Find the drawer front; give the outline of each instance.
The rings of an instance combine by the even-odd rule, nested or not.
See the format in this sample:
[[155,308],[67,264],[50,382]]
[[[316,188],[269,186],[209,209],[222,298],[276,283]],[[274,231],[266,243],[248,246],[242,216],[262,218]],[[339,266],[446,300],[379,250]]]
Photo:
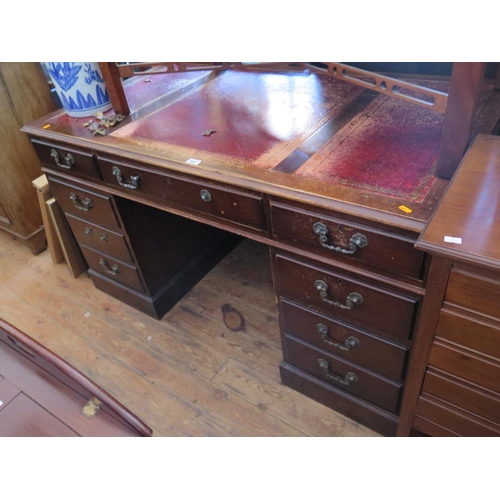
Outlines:
[[292,299],[353,325],[358,326],[369,331],[403,341],[408,341],[411,334],[413,318],[418,300],[391,292],[336,273],[293,261],[276,254],[276,269],[279,286],[279,292],[282,297]]
[[358,262],[386,271],[420,280],[423,261],[423,253],[414,248],[414,242],[396,238],[377,230],[338,219],[286,206],[276,202],[271,202],[272,235],[274,239],[285,240],[317,254],[341,262],[353,263]]
[[449,280],[445,297],[445,301],[473,311],[482,314],[494,317],[500,320],[500,281],[491,279],[491,280],[466,273],[454,271],[452,270]]
[[500,323],[497,328],[494,323],[489,323],[477,321],[449,310],[443,309],[440,314],[439,321],[435,337],[457,344],[485,355],[495,358],[500,361]]
[[91,152],[61,145],[51,144],[32,139],[32,144],[42,164],[47,167],[61,172],[99,179],[100,177],[94,158]]
[[444,429],[443,436],[450,435],[445,431],[448,430],[455,434],[466,437],[479,437],[500,436],[500,428],[495,425],[453,407],[449,406],[444,402],[425,393],[420,396],[416,411],[416,415],[436,424]]
[[283,361],[280,365],[280,375],[283,384],[315,400],[339,413],[346,415],[362,425],[366,426],[385,436],[395,436],[398,424],[398,417],[391,413],[363,400],[313,376]]
[[463,379],[500,394],[500,363],[495,363],[476,355],[472,351],[456,348],[452,345],[435,341],[432,347],[428,364],[431,366],[455,376]]
[[311,347],[291,337],[285,336],[285,362],[294,366],[349,393],[357,396],[395,414],[397,413],[402,386],[396,383],[383,378],[358,366],[349,363],[320,350]]
[[423,392],[430,394],[456,406],[500,425],[500,396],[481,390],[474,386],[469,385],[458,379],[449,376],[442,372],[438,372],[429,367],[424,380]]
[[78,242],[94,249],[98,251],[127,263],[133,263],[132,257],[124,237],[120,234],[112,232],[106,229],[75,217],[68,214],[66,218]]
[[51,190],[65,213],[71,214],[112,230],[120,231],[120,225],[111,198],[105,195],[85,190],[75,186],[58,181],[49,176]]
[[321,315],[282,299],[281,303],[282,321],[285,333],[291,335],[342,358],[396,381],[401,381],[403,377],[408,349],[391,342],[384,340],[369,333],[334,320],[326,316]]
[[82,252],[90,268],[136,290],[143,292],[146,290],[143,287],[136,267],[124,263],[104,254],[100,253],[85,246],[81,245]]
[[114,187],[121,187],[125,190],[143,194],[183,208],[261,231],[266,231],[266,222],[262,196],[232,189],[227,189],[221,186],[187,179],[173,175],[162,174],[141,168],[110,161],[100,158],[100,167],[105,181]]

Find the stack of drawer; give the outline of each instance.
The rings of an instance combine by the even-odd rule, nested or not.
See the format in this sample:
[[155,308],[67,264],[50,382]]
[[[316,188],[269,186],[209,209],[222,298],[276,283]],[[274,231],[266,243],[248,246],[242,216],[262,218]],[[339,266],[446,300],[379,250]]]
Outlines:
[[454,266],[450,275],[443,305],[429,359],[426,373],[413,424],[413,428],[423,433],[434,436],[500,436],[500,278],[470,269]]
[[59,204],[65,213],[68,222],[78,242],[90,269],[90,273],[94,281],[105,280],[124,285],[141,293],[147,293],[147,289],[139,269],[138,269],[119,215],[112,197],[93,190],[91,191],[76,184],[50,177],[51,189]]
[[[381,273],[379,282],[373,269],[364,265],[367,261],[376,264],[376,256],[384,254],[381,264],[383,269],[391,267],[395,273],[405,270],[417,277],[421,271],[422,256],[410,243],[391,234],[372,228],[357,226],[348,221],[295,210],[273,203],[271,213],[276,233],[280,232],[279,237],[293,239],[311,250],[315,241],[317,254],[323,255],[328,252],[331,264],[326,265],[298,258],[283,252],[273,252],[273,269],[277,288],[284,359],[280,368],[283,382],[291,387],[372,428],[385,435],[395,435],[413,329],[419,304],[419,297],[410,291],[389,285]],[[358,272],[353,272],[353,267],[361,263]],[[283,221],[285,214],[289,217],[288,224]]]
[[[240,241],[239,237],[200,223],[117,196],[106,193],[106,182],[119,183],[125,192],[135,194],[140,183],[132,184],[138,173],[131,173],[126,183],[121,173],[114,175],[110,173],[113,167],[111,162],[97,157],[89,150],[33,140],[33,144],[48,176],[52,192],[63,211],[90,269],[89,274],[97,288],[154,317],[160,318]],[[253,203],[262,204],[262,200],[248,197],[230,201],[236,204],[241,203],[245,209],[240,216],[252,218],[254,214],[244,203],[248,198],[250,207],[254,207]],[[160,185],[159,180],[168,179],[162,176],[150,178],[141,185],[151,189]],[[218,198],[211,204],[198,197],[197,203],[204,208],[219,207]],[[176,184],[170,194],[180,189]],[[224,216],[225,206],[221,209]]]

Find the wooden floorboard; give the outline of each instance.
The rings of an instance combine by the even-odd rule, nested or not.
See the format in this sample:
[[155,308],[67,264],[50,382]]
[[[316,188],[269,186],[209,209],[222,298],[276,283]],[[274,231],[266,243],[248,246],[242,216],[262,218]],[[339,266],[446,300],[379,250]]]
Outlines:
[[[87,276],[72,279],[65,264],[53,264],[47,251],[36,257],[10,234],[0,231],[0,317],[27,333],[76,367],[119,400],[154,430],[154,436],[377,436],[374,432],[286,387],[280,383],[278,366],[282,358],[278,323],[267,246],[246,240],[215,268],[159,322],[96,290]],[[223,323],[221,308],[226,303],[241,313],[245,320],[245,331],[232,332]]]

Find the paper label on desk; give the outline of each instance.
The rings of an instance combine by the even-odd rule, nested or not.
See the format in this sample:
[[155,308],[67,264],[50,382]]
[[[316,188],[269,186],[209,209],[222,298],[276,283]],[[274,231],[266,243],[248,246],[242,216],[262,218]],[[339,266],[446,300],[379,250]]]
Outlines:
[[445,236],[444,238],[444,242],[459,244],[462,244],[462,238],[457,237]]
[[192,165],[198,165],[203,161],[201,160],[196,159],[192,158],[189,158],[185,163]]

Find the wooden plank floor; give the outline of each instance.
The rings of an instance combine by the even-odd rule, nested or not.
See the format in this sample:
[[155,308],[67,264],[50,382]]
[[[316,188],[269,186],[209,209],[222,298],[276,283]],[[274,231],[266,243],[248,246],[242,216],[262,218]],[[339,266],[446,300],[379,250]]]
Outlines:
[[[96,382],[152,427],[157,436],[377,436],[374,432],[281,384],[278,367],[282,358],[278,323],[269,262],[268,247],[246,240],[215,268],[159,322],[96,290],[87,276],[72,279],[65,264],[53,264],[47,251],[36,257],[10,234],[0,231],[0,316],[46,346]],[[244,316],[246,331],[232,332],[223,324],[221,309],[222,304],[229,304]]]

